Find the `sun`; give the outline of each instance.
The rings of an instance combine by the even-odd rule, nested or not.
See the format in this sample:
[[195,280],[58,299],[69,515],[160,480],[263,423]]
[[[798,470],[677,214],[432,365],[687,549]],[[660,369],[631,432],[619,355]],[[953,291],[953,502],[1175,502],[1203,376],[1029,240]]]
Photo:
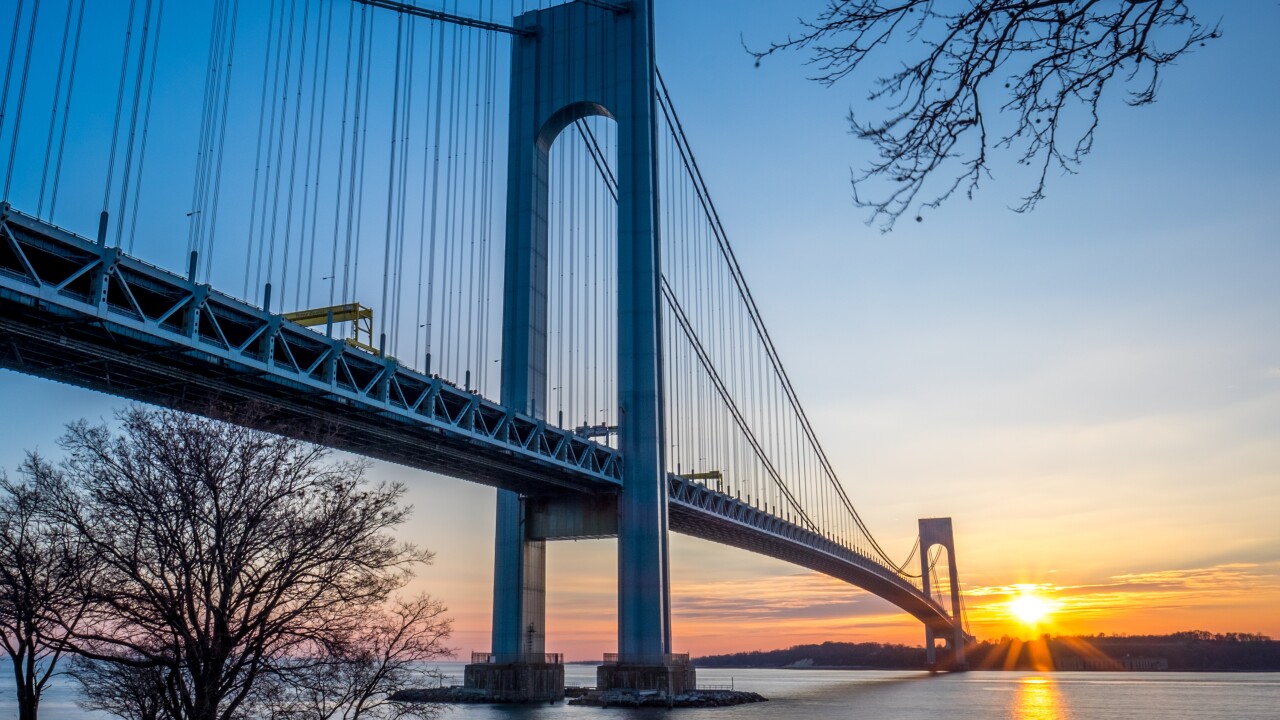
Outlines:
[[1008,604],[1009,612],[1026,625],[1035,626],[1048,616],[1052,609],[1051,605],[1044,599],[1032,593],[1024,591]]

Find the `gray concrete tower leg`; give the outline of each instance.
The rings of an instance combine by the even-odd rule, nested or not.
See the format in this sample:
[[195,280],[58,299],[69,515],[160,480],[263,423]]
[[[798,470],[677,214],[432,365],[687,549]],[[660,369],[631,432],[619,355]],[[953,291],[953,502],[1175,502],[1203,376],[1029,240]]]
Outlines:
[[493,616],[491,661],[499,663],[542,661],[545,650],[545,540],[527,540],[524,500],[514,492],[499,490],[497,501]]
[[624,490],[620,498],[619,549],[619,661],[626,664],[662,666],[667,648],[667,592],[665,570],[667,553],[666,494],[663,459],[661,373],[659,337],[659,259],[652,0],[631,2],[631,17],[624,40],[629,46],[630,66],[616,102],[619,131],[619,298],[619,369],[620,447],[623,459]]
[[[925,533],[923,525],[924,521],[921,521],[921,535],[919,552],[921,568],[922,590],[926,597],[930,597],[931,585],[931,575],[929,568],[928,549],[925,545]],[[926,624],[925,633],[926,662],[929,670],[936,670],[937,664],[934,628]]]
[[948,547],[949,569],[949,580],[951,591],[951,599],[952,617],[958,619],[953,628],[953,633],[951,641],[953,649],[953,669],[967,669],[966,650],[966,637],[963,624],[963,608],[961,600],[957,566],[953,544]]
[[[504,274],[501,395],[503,404],[545,419],[547,384],[547,230],[546,221],[548,158],[544,148],[537,146],[537,135],[541,122],[533,117],[532,101],[537,94],[529,79],[513,72],[510,97],[513,119],[509,141],[508,198]],[[491,653],[485,662],[467,666],[466,685],[486,691],[493,700],[519,701],[551,699],[563,697],[563,667],[545,668],[545,541],[528,539],[525,500],[514,492],[498,490],[497,497]],[[530,49],[517,38],[513,46],[513,68],[520,69],[522,55]],[[526,122],[515,121],[520,110],[529,116]]]

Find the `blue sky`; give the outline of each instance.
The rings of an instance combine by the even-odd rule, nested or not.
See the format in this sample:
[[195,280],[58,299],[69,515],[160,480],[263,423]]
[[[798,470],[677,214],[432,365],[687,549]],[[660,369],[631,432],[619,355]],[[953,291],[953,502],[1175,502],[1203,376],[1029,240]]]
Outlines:
[[[1280,600],[1280,523],[1280,275],[1280,89],[1272,34],[1280,22],[1280,5],[1242,0],[1198,5],[1221,14],[1224,35],[1168,71],[1154,107],[1106,106],[1094,150],[1077,176],[1051,176],[1047,197],[1032,214],[1009,211],[1028,189],[1025,171],[1003,155],[973,201],[960,198],[882,235],[851,202],[848,177],[873,150],[849,135],[844,115],[863,102],[869,77],[854,75],[831,89],[807,81],[803,54],[774,57],[757,68],[741,47],[780,38],[822,2],[657,1],[659,61],[742,265],[794,382],[854,502],[883,545],[906,554],[919,516],[950,515],[956,519],[962,579],[981,592],[970,607],[991,604],[989,629],[997,629],[1001,589],[1020,583],[1042,585],[1075,612],[1065,629],[1091,631],[1188,629],[1280,633],[1273,609]],[[673,544],[677,648],[700,652],[773,646],[818,639],[917,640],[915,627],[878,601],[792,567],[678,536]],[[418,511],[406,534],[438,553],[422,583],[454,609],[463,651],[486,647],[492,522],[492,490],[378,464],[373,477],[406,481]],[[551,649],[587,656],[612,649],[613,545],[581,541],[551,548]],[[52,452],[61,427],[71,419],[109,417],[119,400],[0,370],[0,467],[15,468],[25,447]],[[148,151],[156,174],[140,220],[153,239],[139,242],[139,256],[177,270],[186,225],[174,210],[188,201],[190,175],[165,174],[192,134],[177,132]],[[60,224],[90,235],[101,177],[75,171],[86,187]],[[208,40],[198,12],[187,10],[165,16],[170,31],[197,45]],[[201,52],[162,68],[171,92],[193,92],[182,80],[204,63]],[[750,621],[762,617],[770,630],[741,639]],[[24,127],[41,127],[43,109],[24,118]],[[779,578],[804,592],[776,594]],[[12,201],[30,204],[21,185]]]

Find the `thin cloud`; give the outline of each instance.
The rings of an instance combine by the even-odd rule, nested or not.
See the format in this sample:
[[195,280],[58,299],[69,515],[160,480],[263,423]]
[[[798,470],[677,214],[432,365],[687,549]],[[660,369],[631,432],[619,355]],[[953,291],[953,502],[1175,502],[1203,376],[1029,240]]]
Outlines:
[[986,627],[1009,626],[1008,603],[1021,592],[1030,591],[1051,601],[1055,605],[1054,620],[1061,625],[1121,621],[1140,615],[1148,619],[1159,618],[1161,614],[1200,608],[1228,608],[1250,604],[1258,593],[1280,592],[1280,561],[1263,563],[1227,563],[1205,567],[1168,569],[1114,575],[1100,583],[1062,586],[1049,583],[1029,586],[993,586],[968,589],[971,622]]

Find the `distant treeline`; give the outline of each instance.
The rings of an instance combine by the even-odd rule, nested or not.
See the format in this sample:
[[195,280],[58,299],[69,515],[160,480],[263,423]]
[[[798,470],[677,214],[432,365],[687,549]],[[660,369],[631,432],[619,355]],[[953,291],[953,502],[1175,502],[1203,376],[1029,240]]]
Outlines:
[[695,665],[707,667],[758,668],[777,668],[791,666],[862,667],[878,669],[922,669],[927,664],[924,647],[914,647],[898,644],[826,642],[819,645],[800,645],[785,649],[739,653],[704,657],[695,659]]
[[[1280,643],[1262,635],[1242,633],[1215,634],[1202,631],[1187,631],[1164,635],[1135,635],[1043,636],[1037,640],[1026,641],[1005,637],[977,642],[966,649],[968,664],[973,669],[996,670],[1031,670],[1254,671],[1280,671]],[[733,668],[837,667],[879,669],[925,669],[925,649],[899,644],[826,642],[769,651],[757,651],[704,657],[694,660],[698,666]]]

